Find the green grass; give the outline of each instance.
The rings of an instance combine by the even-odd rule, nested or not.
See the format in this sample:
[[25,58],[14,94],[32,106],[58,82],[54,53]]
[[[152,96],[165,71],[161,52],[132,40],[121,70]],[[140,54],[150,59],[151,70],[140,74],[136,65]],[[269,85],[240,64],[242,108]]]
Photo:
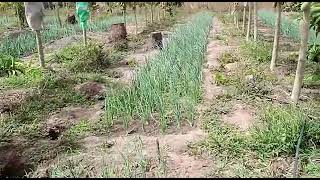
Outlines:
[[163,131],[167,128],[169,111],[174,109],[173,113],[177,123],[181,120],[183,110],[187,111],[186,117],[191,124],[194,114],[194,104],[199,101],[201,94],[201,70],[204,57],[207,40],[207,36],[211,22],[211,16],[206,13],[196,15],[187,25],[178,27],[175,32],[171,37],[169,45],[161,51],[158,55],[153,58],[143,67],[139,70],[132,87],[123,90],[119,92],[110,93],[106,98],[106,114],[105,119],[111,126],[118,117],[123,119],[125,125],[128,125],[129,120],[136,117],[145,123],[151,118],[154,113],[159,113],[161,128]]
[[242,41],[240,48],[243,56],[247,58],[249,58],[253,61],[264,62],[268,62],[271,60],[272,52],[272,44],[262,41],[255,42],[251,41],[247,42],[248,41]]

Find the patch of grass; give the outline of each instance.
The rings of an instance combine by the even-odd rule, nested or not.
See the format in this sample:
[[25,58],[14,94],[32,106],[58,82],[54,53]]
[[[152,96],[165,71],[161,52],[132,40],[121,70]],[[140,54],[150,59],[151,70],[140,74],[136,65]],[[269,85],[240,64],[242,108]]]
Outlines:
[[73,126],[69,129],[68,130],[66,134],[69,138],[73,138],[73,139],[82,137],[82,136],[87,134],[87,133],[92,131],[93,129],[93,124],[92,124],[87,120],[81,120],[80,122]]
[[[94,166],[93,163],[98,160],[95,156],[88,158],[87,154],[82,155],[78,153],[74,153],[60,157],[55,162],[49,169],[49,177],[75,177],[79,178],[84,177],[101,177],[105,178],[112,177],[123,177],[132,178],[136,177],[145,178],[149,162],[147,158],[143,152],[143,146],[142,142],[140,138],[135,138],[128,144],[126,144],[126,148],[123,152],[119,152],[121,156],[119,159],[114,159],[106,154],[101,158],[99,155],[99,159],[101,162],[101,166]],[[38,172],[34,172],[30,177],[37,177]]]
[[255,42],[251,41],[248,42],[243,40],[240,46],[241,50],[243,56],[249,58],[253,61],[262,62],[268,62],[271,60],[272,52],[272,45],[269,43],[262,41]]
[[238,57],[235,56],[234,53],[225,53],[219,58],[219,62],[223,64],[233,63],[237,61],[239,61]]
[[219,18],[223,24],[228,24],[233,22],[233,16],[228,13],[223,13],[225,14],[218,15]]
[[23,75],[17,76],[13,76],[0,78],[0,83],[2,88],[5,89],[24,88],[28,88],[36,86],[41,82],[44,80],[44,75],[41,69],[40,68],[32,67],[28,67],[30,68],[26,68]]
[[67,68],[71,70],[73,72],[95,72],[100,70],[106,67],[109,63],[107,59],[106,60],[105,55],[102,50],[102,46],[91,42],[89,42],[86,47],[82,47],[84,46],[82,44],[78,44],[64,48],[61,52],[56,54],[56,61],[66,63]]
[[215,81],[215,82],[218,86],[223,85],[230,85],[231,83],[231,82],[230,78],[227,78],[224,72],[216,71],[213,72],[213,77]]
[[252,136],[254,144],[252,144],[252,148],[256,151],[263,157],[270,157],[284,155],[294,154],[295,148],[303,122],[303,121],[307,119],[306,115],[299,111],[295,108],[290,106],[286,107],[285,106],[281,107],[273,106],[271,107],[267,107],[261,117],[264,127],[262,128],[255,128],[252,132]]
[[320,67],[319,65],[316,67],[312,67],[314,68],[311,73],[306,73],[304,77],[304,86],[307,87],[320,87]]

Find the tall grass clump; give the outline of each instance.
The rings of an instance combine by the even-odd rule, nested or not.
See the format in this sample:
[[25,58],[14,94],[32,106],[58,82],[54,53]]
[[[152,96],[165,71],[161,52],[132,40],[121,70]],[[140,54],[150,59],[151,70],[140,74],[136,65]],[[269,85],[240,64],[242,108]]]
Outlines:
[[201,87],[202,77],[201,70],[206,49],[207,39],[212,19],[211,15],[207,13],[199,13],[194,16],[191,21],[184,25],[178,26],[175,32],[170,38],[169,43],[164,49],[139,70],[133,82],[133,86],[118,92],[109,93],[106,98],[106,120],[111,126],[115,119],[119,118],[123,119],[125,125],[128,126],[129,120],[137,118],[141,120],[143,124],[152,118],[156,118],[160,120],[161,131],[165,130],[170,121],[176,121],[178,125],[183,118],[188,120],[191,125],[195,109],[195,104],[200,100],[201,94]]
[[309,116],[310,113],[298,107],[290,106],[270,106],[265,109],[261,117],[263,127],[257,127],[252,130],[252,139],[251,148],[256,151],[262,157],[271,157],[285,155],[291,155],[295,153],[297,144],[302,126],[305,126],[301,144],[300,148],[303,152],[307,152],[311,149],[315,149],[319,148],[320,142],[319,119],[311,119]]
[[[298,42],[300,41],[300,37],[299,22],[298,20],[292,20],[285,16],[282,16],[281,21],[281,26],[280,28],[282,33],[286,36]],[[261,21],[267,25],[273,27],[271,28],[275,28],[276,14],[273,12],[269,10],[261,10],[259,11],[258,12],[258,16]],[[310,30],[309,43],[315,44],[313,43],[319,43],[320,41],[319,37],[316,37],[316,33],[314,30]]]

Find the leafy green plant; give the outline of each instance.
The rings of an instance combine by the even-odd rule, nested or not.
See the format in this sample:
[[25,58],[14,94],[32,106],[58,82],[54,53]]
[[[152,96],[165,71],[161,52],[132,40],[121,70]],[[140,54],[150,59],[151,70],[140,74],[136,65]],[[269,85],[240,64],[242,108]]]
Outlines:
[[318,44],[312,44],[311,46],[310,44],[307,55],[308,60],[315,62],[320,62],[320,45]]
[[18,59],[13,57],[9,55],[0,54],[0,77],[4,76],[17,75],[19,74],[17,73],[24,73],[24,69],[25,69],[22,63],[20,63]]
[[102,50],[102,45],[94,44],[96,43],[89,42],[85,48],[84,48],[82,44],[78,44],[71,46],[68,47],[62,50],[60,53],[56,54],[56,60],[59,62],[63,62],[67,63],[67,68],[74,72],[79,72],[98,71],[103,68],[107,66],[109,63],[106,59],[104,54]]

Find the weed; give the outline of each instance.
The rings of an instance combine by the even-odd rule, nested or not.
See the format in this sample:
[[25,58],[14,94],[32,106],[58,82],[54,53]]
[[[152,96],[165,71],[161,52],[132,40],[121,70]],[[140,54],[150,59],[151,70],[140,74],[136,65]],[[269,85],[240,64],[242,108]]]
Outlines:
[[105,59],[105,56],[102,50],[102,46],[91,42],[84,48],[82,44],[77,44],[66,48],[61,51],[60,53],[56,54],[56,60],[59,62],[63,62],[67,63],[67,67],[73,72],[94,72],[99,70],[107,66],[109,62]]
[[77,138],[81,137],[87,133],[87,132],[91,132],[93,130],[93,126],[89,121],[85,120],[81,120],[80,122],[73,126],[69,129],[68,128],[67,135],[70,138]]
[[220,85],[230,85],[231,82],[229,78],[226,78],[225,74],[223,73],[225,72],[214,71],[213,76],[214,79],[216,84],[219,86]]
[[233,53],[225,53],[217,60],[223,64],[233,63],[237,61],[239,61],[239,60],[236,56],[235,57]]
[[13,57],[9,55],[0,54],[0,77],[14,75],[18,75],[18,73],[24,73],[24,70],[25,68],[22,63],[20,63],[18,59]]
[[269,43],[261,41],[256,42],[248,41],[250,42],[242,41],[240,47],[242,51],[243,56],[249,58],[254,61],[261,62],[269,62],[271,58],[272,52],[272,45]]

